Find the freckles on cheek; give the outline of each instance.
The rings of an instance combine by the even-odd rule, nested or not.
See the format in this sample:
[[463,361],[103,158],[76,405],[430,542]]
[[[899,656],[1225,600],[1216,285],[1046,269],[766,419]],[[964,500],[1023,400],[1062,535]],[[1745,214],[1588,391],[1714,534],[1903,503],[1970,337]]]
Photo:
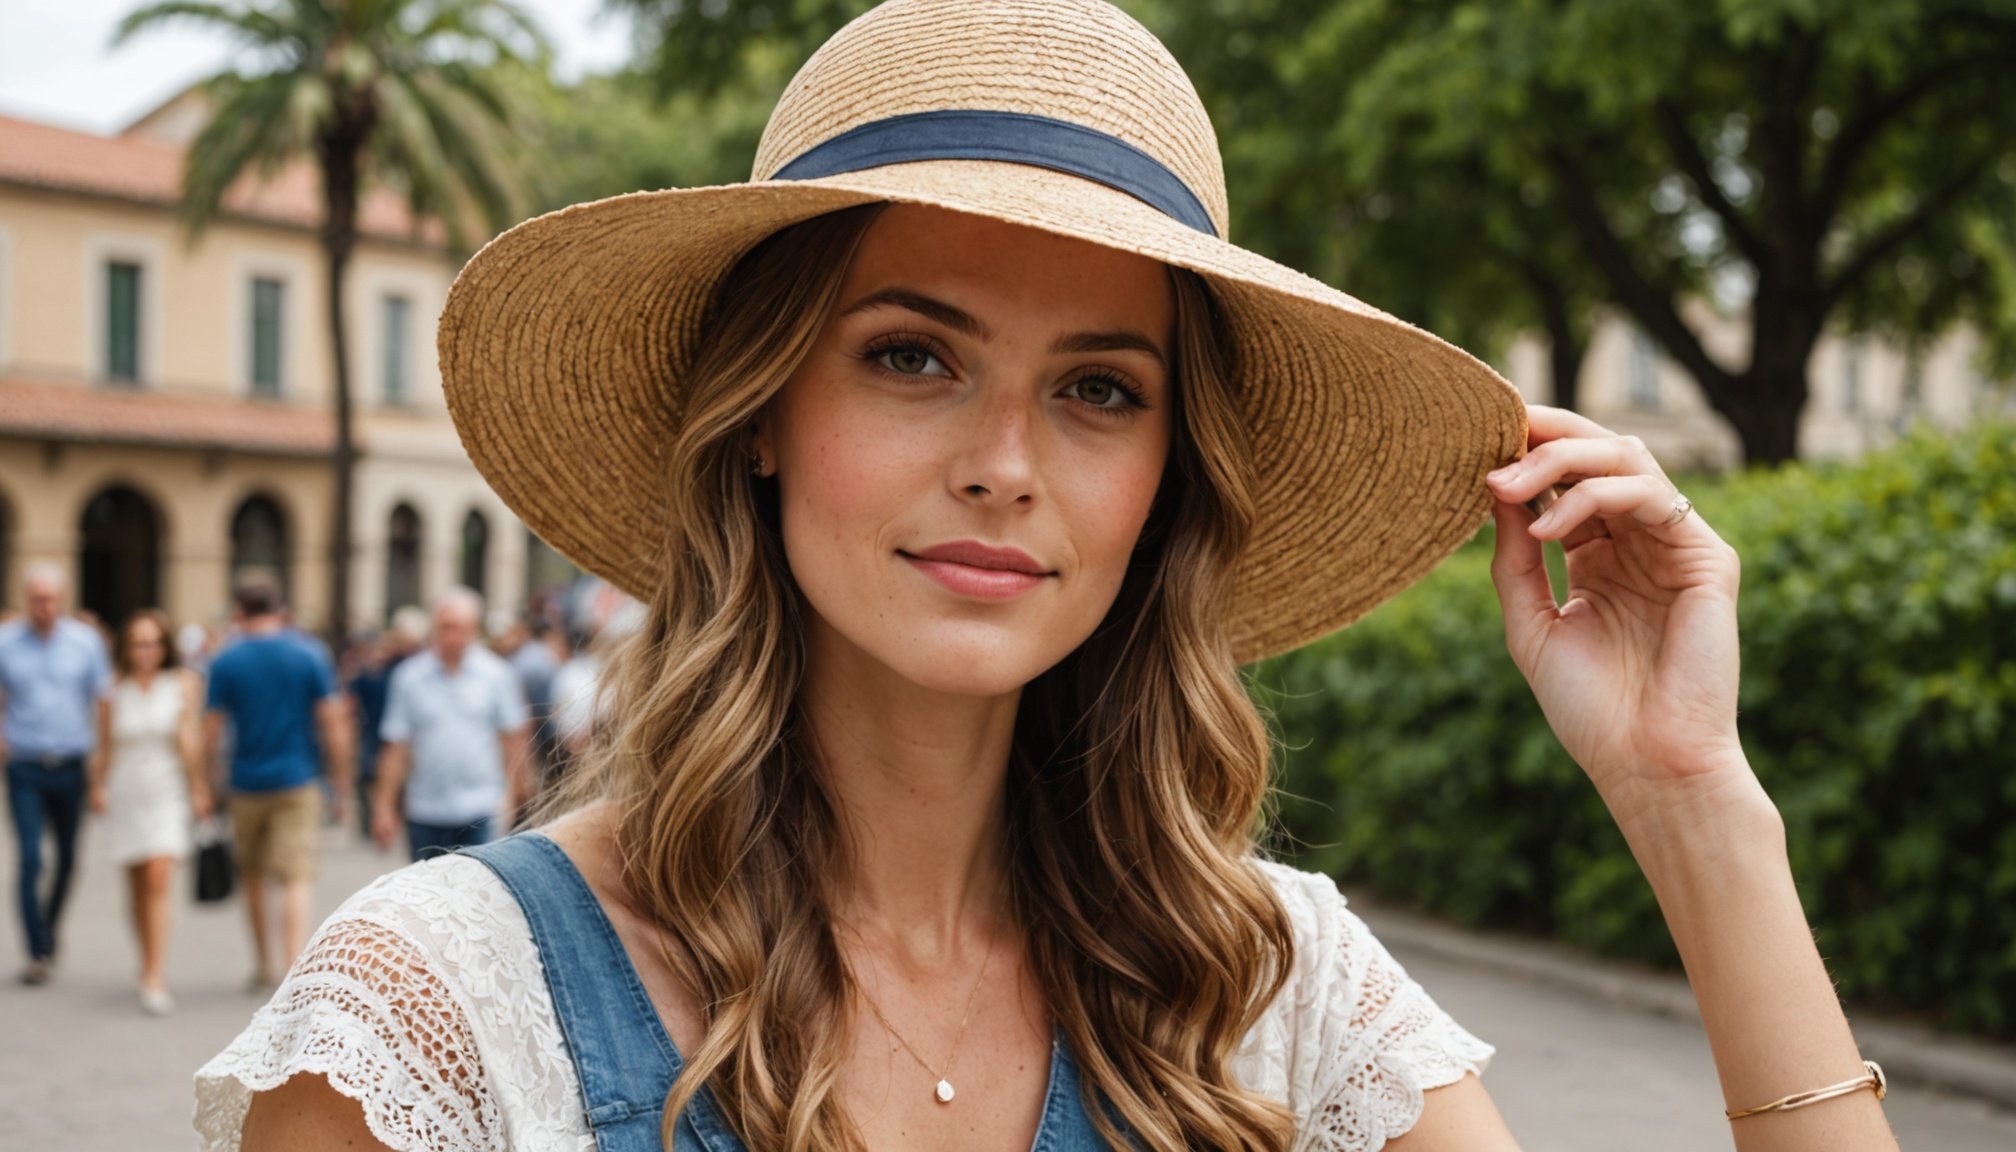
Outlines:
[[888,427],[886,423],[838,412],[827,414],[825,426],[810,442],[793,478],[794,507],[811,518],[815,534],[834,545],[869,543],[859,538],[900,511],[915,495],[917,438],[910,430]]
[[1132,467],[1114,467],[1085,477],[1087,484],[1073,495],[1073,518],[1086,531],[1085,547],[1096,550],[1105,564],[1111,566],[1108,575],[1116,584],[1147,520],[1161,480],[1160,468],[1143,465]]

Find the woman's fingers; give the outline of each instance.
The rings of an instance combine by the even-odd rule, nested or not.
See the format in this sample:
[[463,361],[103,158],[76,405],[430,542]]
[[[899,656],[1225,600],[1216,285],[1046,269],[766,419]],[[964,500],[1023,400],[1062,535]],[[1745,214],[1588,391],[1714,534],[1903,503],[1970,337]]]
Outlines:
[[1540,540],[1561,538],[1592,517],[1619,518],[1628,517],[1647,527],[1663,527],[1673,518],[1677,490],[1663,475],[1636,474],[1625,476],[1602,476],[1581,481],[1566,491],[1532,527],[1531,534]]
[[1486,479],[1500,500],[1524,502],[1560,483],[1572,483],[1584,477],[1648,474],[1664,478],[1663,470],[1641,440],[1634,436],[1604,436],[1595,438],[1567,437],[1539,444],[1522,459],[1490,473]]
[[1515,657],[1527,650],[1531,630],[1553,616],[1557,607],[1546,566],[1541,541],[1526,531],[1531,518],[1518,504],[1499,501],[1494,508],[1496,527],[1492,574],[1508,629],[1508,645]]
[[1590,438],[1606,438],[1616,435],[1611,430],[1572,410],[1543,405],[1528,405],[1528,444],[1532,446],[1565,437]]

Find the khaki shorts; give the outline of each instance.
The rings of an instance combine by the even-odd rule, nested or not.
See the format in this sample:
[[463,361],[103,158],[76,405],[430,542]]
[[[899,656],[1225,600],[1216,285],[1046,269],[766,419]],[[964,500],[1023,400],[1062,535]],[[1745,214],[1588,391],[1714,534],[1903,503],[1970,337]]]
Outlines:
[[322,801],[320,786],[312,781],[297,788],[255,793],[235,793],[230,800],[230,814],[233,826],[237,869],[247,878],[268,874],[282,880],[313,879],[316,874]]

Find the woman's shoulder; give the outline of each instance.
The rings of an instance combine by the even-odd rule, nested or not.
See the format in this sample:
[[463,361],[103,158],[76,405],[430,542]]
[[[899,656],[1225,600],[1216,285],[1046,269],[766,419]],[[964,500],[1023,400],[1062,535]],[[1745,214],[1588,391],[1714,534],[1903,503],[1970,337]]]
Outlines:
[[1358,917],[1333,879],[1322,873],[1306,871],[1272,860],[1256,859],[1256,866],[1271,885],[1289,920],[1296,952],[1288,979],[1306,994],[1311,983],[1326,984],[1359,972],[1372,949],[1384,950],[1367,925]]
[[452,853],[395,869],[354,892],[324,921],[274,993],[237,1038],[196,1073],[197,1127],[211,1152],[234,1148],[249,1098],[303,1072],[325,1075],[336,1090],[361,1104],[373,1135],[392,1148],[474,1152],[498,1148],[505,1130],[548,1135],[520,1146],[574,1148],[578,1143],[565,1105],[573,1086],[565,1045],[546,990],[544,969],[517,901],[493,871],[478,858]]
[[513,903],[509,891],[490,868],[475,857],[462,853],[448,853],[392,869],[353,892],[327,917],[321,932],[346,923],[369,922],[427,937],[484,937],[497,919],[502,903]]
[[1330,877],[1262,859],[1255,862],[1283,904],[1293,935],[1294,955],[1281,988],[1247,1036],[1236,1068],[1247,1087],[1285,1099],[1298,1119],[1299,1148],[1329,1152],[1367,1152],[1410,1130],[1425,1104],[1421,1093],[1483,1071],[1496,1050],[1458,1024],[1406,970],[1356,913]]

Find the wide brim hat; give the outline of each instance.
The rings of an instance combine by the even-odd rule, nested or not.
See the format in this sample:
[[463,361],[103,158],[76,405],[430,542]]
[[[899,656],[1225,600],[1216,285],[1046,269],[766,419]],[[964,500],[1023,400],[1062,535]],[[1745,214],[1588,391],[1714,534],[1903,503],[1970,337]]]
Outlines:
[[1183,70],[1149,31],[1101,0],[890,0],[840,30],[803,65],[770,116],[747,184],[633,193],[567,208],[517,225],[478,252],[453,283],[438,331],[446,402],[472,462],[529,529],[579,566],[644,599],[656,591],[663,527],[662,452],[674,440],[680,395],[722,277],[748,249],[781,227],[872,201],[931,205],[1026,226],[1149,257],[1200,274],[1212,289],[1235,347],[1235,386],[1254,450],[1258,518],[1239,572],[1227,630],[1241,663],[1285,651],[1345,626],[1417,579],[1474,534],[1493,506],[1483,474],[1523,453],[1526,410],[1515,388],[1475,357],[1352,296],[1231,243],[1220,153],[1207,113]]

